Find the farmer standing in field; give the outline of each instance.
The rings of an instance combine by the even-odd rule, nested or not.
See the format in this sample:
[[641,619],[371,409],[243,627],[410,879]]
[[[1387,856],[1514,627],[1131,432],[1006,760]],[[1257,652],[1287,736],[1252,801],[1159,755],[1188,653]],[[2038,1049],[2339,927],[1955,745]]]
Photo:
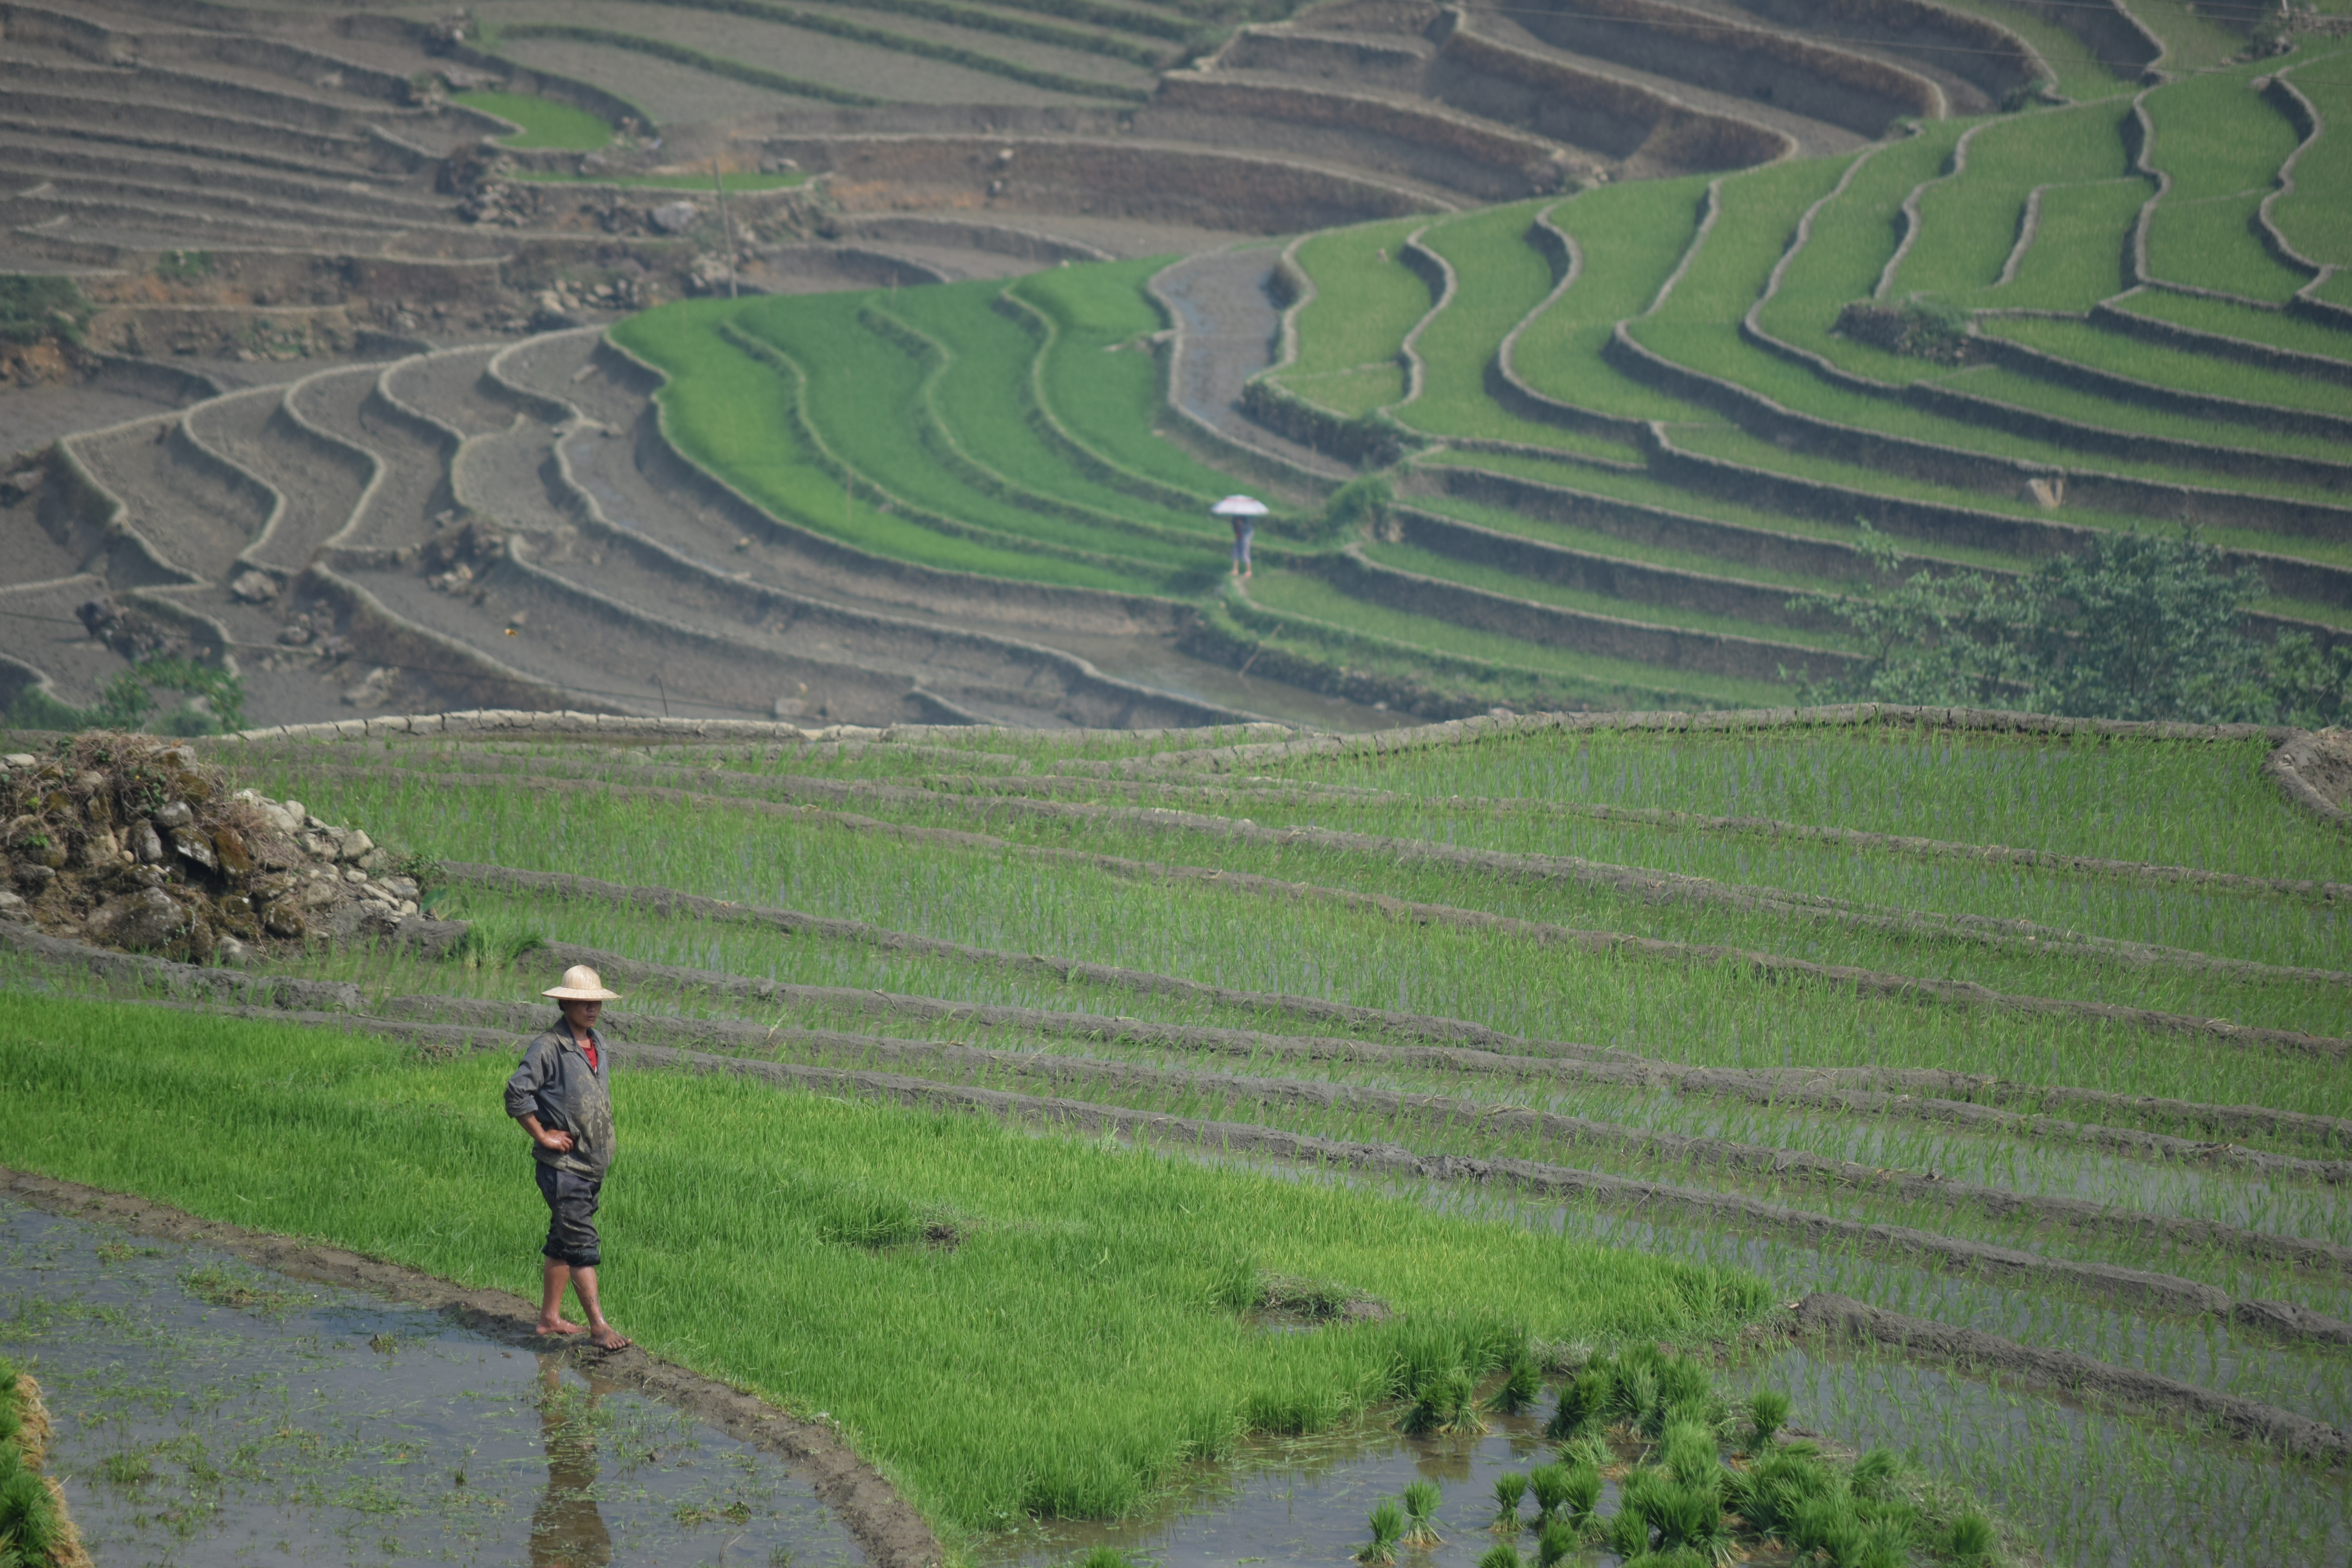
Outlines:
[[567,1283],[573,1289],[587,1318],[591,1343],[613,1351],[632,1343],[610,1326],[600,1310],[595,1269],[601,1259],[595,1220],[603,1179],[614,1155],[614,1135],[605,1043],[594,1026],[604,1002],[616,997],[588,965],[575,965],[565,972],[559,985],[541,994],[558,1001],[562,1016],[554,1025],[531,1039],[505,1091],[505,1110],[532,1140],[537,1183],[551,1214],[545,1244],[541,1309],[535,1327],[542,1334],[577,1334],[582,1327],[563,1321],[560,1310]]

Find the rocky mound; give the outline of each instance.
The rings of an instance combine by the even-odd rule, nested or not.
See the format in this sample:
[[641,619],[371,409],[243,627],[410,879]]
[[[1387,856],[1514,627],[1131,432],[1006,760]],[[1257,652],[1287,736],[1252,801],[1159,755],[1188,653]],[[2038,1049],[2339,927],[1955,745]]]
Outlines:
[[404,918],[417,917],[417,883],[360,828],[328,824],[294,801],[272,801],[250,790],[231,791],[223,771],[201,761],[191,748],[150,736],[100,731],[61,740],[47,759],[23,752],[0,757],[0,810],[5,810],[5,888],[0,888],[0,918],[30,923],[51,934],[196,963],[245,963],[273,948],[396,933]]

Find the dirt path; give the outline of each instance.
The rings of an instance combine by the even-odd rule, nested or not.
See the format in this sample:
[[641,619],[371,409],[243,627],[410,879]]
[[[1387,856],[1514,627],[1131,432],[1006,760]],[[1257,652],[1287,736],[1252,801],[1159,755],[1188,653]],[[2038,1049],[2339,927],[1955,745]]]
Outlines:
[[[943,1555],[937,1538],[919,1516],[828,1426],[803,1422],[749,1394],[668,1363],[634,1345],[615,1353],[574,1347],[568,1359],[594,1367],[598,1376],[628,1385],[708,1422],[736,1439],[772,1454],[806,1475],[878,1568],[937,1568]],[[501,1291],[463,1287],[412,1268],[338,1248],[217,1222],[140,1198],[0,1166],[0,1190],[35,1207],[107,1222],[145,1234],[215,1246],[271,1270],[446,1312],[476,1331],[513,1345],[545,1352],[549,1342],[530,1331],[534,1305]]]
[[1273,363],[1281,314],[1267,289],[1278,252],[1261,249],[1213,251],[1175,264],[1156,276],[1151,288],[1172,310],[1178,342],[1178,374],[1169,392],[1172,402],[1229,438],[1276,457],[1284,462],[1333,477],[1347,477],[1352,469],[1268,430],[1243,414],[1239,398],[1249,378]]

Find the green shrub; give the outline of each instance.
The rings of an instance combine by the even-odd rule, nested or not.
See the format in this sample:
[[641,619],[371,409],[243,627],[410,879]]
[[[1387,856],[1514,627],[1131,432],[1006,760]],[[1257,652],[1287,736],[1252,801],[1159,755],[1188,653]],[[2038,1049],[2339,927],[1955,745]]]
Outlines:
[[62,276],[0,275],[0,340],[28,345],[50,337],[60,337],[72,343],[80,343],[95,310],[72,279]]

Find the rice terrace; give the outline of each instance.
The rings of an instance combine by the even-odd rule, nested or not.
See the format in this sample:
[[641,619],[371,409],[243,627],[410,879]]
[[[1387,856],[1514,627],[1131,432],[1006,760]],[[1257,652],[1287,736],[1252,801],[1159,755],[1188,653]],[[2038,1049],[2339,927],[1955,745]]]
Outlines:
[[2352,0],[0,0],[0,1566],[422,1563],[1003,1568],[2083,1568],[2352,1562]]

